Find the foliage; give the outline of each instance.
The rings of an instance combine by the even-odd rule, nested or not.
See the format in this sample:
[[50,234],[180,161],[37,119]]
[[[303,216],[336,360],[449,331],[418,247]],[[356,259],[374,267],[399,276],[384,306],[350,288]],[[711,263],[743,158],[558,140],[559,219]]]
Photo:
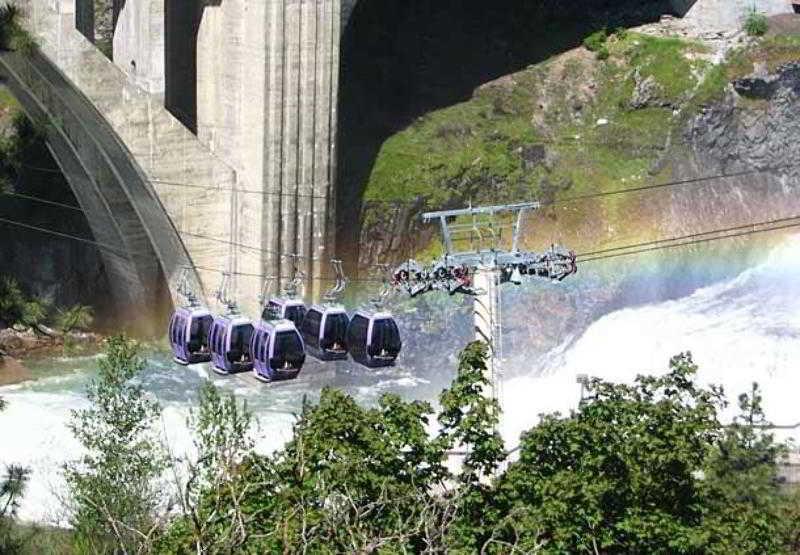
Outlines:
[[21,12],[19,7],[12,3],[7,3],[0,7],[0,50],[15,50],[26,56],[30,55],[35,51],[38,46],[35,40],[19,23]]
[[[440,395],[439,432],[431,435],[432,406],[385,394],[375,407],[362,407],[342,392],[325,388],[317,404],[304,403],[286,447],[268,456],[254,452],[251,413],[231,396],[222,396],[212,384],[204,387],[189,420],[198,456],[188,465],[179,512],[161,533],[155,513],[154,471],[164,470],[158,450],[140,442],[156,409],[148,404],[133,417],[120,406],[142,406],[141,391],[128,382],[142,366],[131,343],[117,337],[99,381],[108,385],[103,394],[96,382],[89,391],[96,405],[73,423],[73,431],[86,444],[87,434],[98,447],[89,449],[94,474],[80,473],[83,486],[75,489],[74,469],[70,484],[79,502],[75,523],[82,550],[154,551],[172,553],[342,553],[455,552],[459,553],[570,552],[613,553],[775,553],[798,543],[797,500],[780,492],[775,463],[785,448],[757,427],[765,425],[758,387],[740,398],[741,414],[730,427],[721,426],[717,416],[725,401],[720,389],[695,385],[696,366],[688,353],[672,358],[669,371],[661,377],[640,377],[631,385],[590,380],[585,402],[569,416],[547,415],[522,437],[519,458],[506,469],[507,455],[498,432],[499,406],[487,394],[487,345],[473,342],[460,354],[458,373],[451,387]],[[135,491],[119,485],[112,500],[108,489],[114,476],[139,484]],[[444,463],[454,450],[464,458],[457,473]],[[95,438],[119,435],[119,425],[130,432],[127,444]],[[120,508],[120,499],[134,499],[122,513],[101,512],[98,507]],[[139,536],[118,533],[123,523],[126,530],[147,531]],[[97,453],[115,453],[114,459],[102,459]]]
[[485,524],[492,522],[485,514],[494,493],[489,483],[506,457],[503,441],[496,429],[499,422],[500,408],[497,400],[487,394],[492,386],[486,373],[488,352],[487,344],[480,342],[474,342],[467,346],[459,356],[459,368],[457,376],[449,389],[444,391],[440,397],[441,408],[438,418],[441,427],[440,436],[448,450],[457,447],[466,451],[458,481],[461,487],[455,508],[457,512],[449,531],[449,545],[460,550],[478,551],[492,537],[493,529]]
[[[674,110],[688,104],[710,69],[703,46],[689,41],[644,35],[629,31],[603,43],[614,62],[603,64],[579,51],[569,52],[478,87],[470,100],[426,114],[383,142],[365,188],[365,200],[401,201],[413,204],[412,214],[434,207],[511,202],[532,198],[550,200],[618,189],[623,179],[627,187],[672,178],[666,165],[663,175],[651,173],[658,160],[671,158],[663,149],[669,138],[694,111],[686,110],[679,119],[673,115]],[[577,204],[569,210],[534,215],[541,236],[557,236],[577,249],[591,249],[612,237],[602,230],[623,228],[630,236],[652,237],[651,221],[639,216],[641,198],[629,195],[611,195],[600,200]],[[654,81],[659,92],[657,104],[637,109],[631,108],[637,77]],[[365,235],[388,217],[380,204],[366,204],[362,215]],[[414,240],[412,256],[435,253],[440,247],[429,242],[429,234],[421,233]],[[573,233],[568,230],[584,229],[587,221],[600,221],[595,234]],[[706,89],[709,96],[717,94],[717,83]],[[601,117],[610,123],[600,127],[596,123]]]
[[584,47],[593,52],[599,52],[603,48],[604,48],[608,38],[608,34],[607,29],[601,29],[591,34],[584,39],[583,42]]
[[540,549],[550,552],[625,552],[670,553],[693,552],[699,548],[696,537],[702,517],[701,503],[694,473],[702,467],[719,430],[716,413],[722,402],[719,391],[698,389],[691,379],[697,368],[687,354],[671,360],[669,373],[661,378],[639,377],[633,386],[604,383],[596,379],[587,384],[590,400],[568,419],[553,415],[545,416],[539,426],[523,435],[519,460],[511,466],[499,485],[504,512],[520,514],[519,519],[506,530],[506,537],[519,537],[522,549]]
[[754,9],[752,9],[745,18],[744,27],[745,32],[750,36],[760,37],[766,34],[769,28],[769,24],[767,18],[764,14],[758,12]]
[[710,456],[705,471],[704,487],[709,504],[713,509],[708,514],[704,527],[706,533],[715,535],[713,553],[773,553],[781,551],[784,544],[786,531],[782,517],[786,502],[782,495],[777,477],[777,463],[785,451],[785,446],[775,442],[773,435],[761,430],[770,424],[765,419],[762,407],[762,399],[758,386],[754,383],[750,394],[742,394],[739,398],[740,415],[736,417],[733,424],[725,429],[723,435]]
[[[190,464],[182,501],[185,516],[173,528],[172,537],[163,539],[162,548],[179,541],[190,545],[199,552],[222,552],[240,547],[247,537],[236,523],[219,516],[225,514],[226,504],[242,495],[238,488],[247,486],[240,478],[241,465],[254,446],[251,436],[252,416],[245,404],[239,406],[232,394],[224,399],[214,385],[208,382],[201,390],[198,409],[190,415],[188,424],[194,435],[198,458]],[[208,496],[207,492],[221,492],[221,496]],[[189,537],[180,539],[185,534]]]
[[87,330],[91,325],[93,321],[93,311],[91,307],[85,305],[77,304],[69,308],[63,309],[59,309],[56,322],[57,327],[64,333],[68,333],[77,330]]
[[21,325],[27,327],[34,327],[41,323],[45,318],[47,310],[47,303],[41,300],[27,297],[22,290],[16,280],[8,276],[0,276],[0,321],[9,326]]
[[69,428],[88,454],[66,465],[65,475],[74,505],[72,524],[79,550],[90,552],[110,551],[112,546],[127,553],[148,551],[161,528],[155,512],[163,505],[164,497],[156,481],[165,469],[165,454],[153,428],[161,412],[156,402],[148,398],[140,386],[132,382],[143,370],[144,364],[140,357],[138,344],[121,335],[107,339],[104,358],[100,362],[98,376],[88,386],[87,395],[92,407],[73,412]]
[[30,470],[24,467],[16,465],[8,465],[6,469],[5,475],[0,478],[0,553],[20,553],[25,545],[25,539],[17,533],[14,520],[17,514],[20,500],[24,493],[25,488],[30,476]]

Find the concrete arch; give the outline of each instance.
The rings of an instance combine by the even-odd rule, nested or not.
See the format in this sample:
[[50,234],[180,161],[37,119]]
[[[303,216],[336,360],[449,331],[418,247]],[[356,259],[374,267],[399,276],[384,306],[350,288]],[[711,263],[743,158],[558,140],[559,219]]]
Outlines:
[[171,276],[190,263],[190,258],[167,213],[134,159],[120,142],[107,122],[46,57],[36,52],[29,55],[7,52],[0,55],[0,67],[7,82],[29,117],[36,122],[47,122],[47,144],[86,215],[96,241],[104,245],[101,251],[115,302],[125,312],[124,321],[130,322],[132,330],[145,333],[158,329],[159,323],[172,305],[166,276]]

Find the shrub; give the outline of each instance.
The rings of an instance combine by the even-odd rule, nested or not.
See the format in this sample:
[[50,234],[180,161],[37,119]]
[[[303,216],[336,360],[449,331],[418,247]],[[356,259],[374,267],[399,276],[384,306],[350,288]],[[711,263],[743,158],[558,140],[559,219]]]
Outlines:
[[623,41],[627,38],[628,34],[628,30],[626,28],[622,27],[618,27],[614,30],[613,34],[618,40]]
[[57,320],[57,326],[62,332],[67,333],[77,330],[85,330],[92,324],[93,318],[93,312],[91,307],[78,304],[66,309],[59,309]]
[[745,32],[750,36],[761,36],[765,35],[769,27],[768,21],[765,15],[754,10],[750,11],[745,20],[744,27]]
[[38,45],[35,39],[19,24],[19,20],[21,13],[19,7],[12,3],[8,3],[0,7],[0,49],[5,50],[15,50],[26,56],[30,56],[36,49]]
[[602,46],[596,53],[596,56],[598,60],[607,60],[611,54],[606,46]]
[[604,46],[608,38],[608,34],[606,28],[600,30],[593,33],[584,39],[583,44],[587,49],[593,52],[599,52]]
[[10,327],[17,325],[34,328],[44,320],[47,312],[47,303],[37,299],[28,298],[24,293],[15,279],[7,276],[0,276],[0,322]]

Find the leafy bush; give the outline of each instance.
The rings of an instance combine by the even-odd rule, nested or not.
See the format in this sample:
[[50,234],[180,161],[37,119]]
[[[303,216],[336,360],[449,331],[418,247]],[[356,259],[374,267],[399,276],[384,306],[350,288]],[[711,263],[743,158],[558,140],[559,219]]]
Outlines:
[[19,20],[21,13],[19,7],[12,3],[8,3],[0,7],[0,49],[5,50],[15,50],[27,56],[32,54],[38,46],[34,38],[19,24]]
[[27,327],[35,327],[44,321],[47,311],[47,302],[27,297],[24,293],[15,279],[7,276],[0,276],[0,322],[10,327],[21,325]]
[[753,9],[748,14],[745,20],[744,27],[745,32],[750,36],[757,36],[759,37],[765,35],[768,30],[769,26],[767,18],[764,14],[760,13]]
[[606,29],[602,29],[595,32],[590,35],[583,40],[583,45],[589,50],[593,52],[599,52],[604,46],[608,38],[608,34]]
[[160,531],[155,512],[165,498],[157,481],[166,467],[166,459],[156,426],[159,422],[160,408],[156,401],[146,395],[141,386],[133,382],[143,370],[145,361],[140,357],[138,344],[119,335],[107,340],[104,357],[100,362],[98,375],[88,386],[89,409],[73,411],[68,427],[82,445],[85,455],[65,466],[65,477],[73,500],[72,523],[79,553],[149,553],[155,535]]
[[[632,385],[590,380],[584,402],[569,415],[551,414],[522,436],[518,459],[511,463],[498,432],[500,406],[485,394],[487,345],[473,342],[460,354],[458,373],[452,385],[440,395],[438,415],[430,404],[384,394],[375,407],[362,407],[342,391],[324,389],[317,405],[304,403],[288,444],[269,456],[253,451],[252,415],[231,396],[224,398],[210,383],[202,389],[198,409],[190,418],[197,454],[179,493],[181,513],[157,519],[155,500],[164,495],[154,488],[163,459],[149,437],[159,412],[130,381],[142,367],[134,346],[120,338],[112,340],[98,380],[89,390],[93,408],[75,415],[71,428],[90,453],[66,474],[79,506],[75,528],[83,551],[191,553],[523,553],[773,553],[789,551],[791,538],[797,537],[796,509],[778,487],[775,459],[783,448],[754,426],[765,425],[758,389],[740,399],[743,416],[732,427],[723,427],[717,418],[725,400],[720,389],[695,384],[696,368],[689,353],[672,358],[669,372],[660,377],[639,377]],[[463,457],[458,472],[445,463],[454,451]],[[430,434],[433,417],[439,421],[439,433]]]
[[598,60],[607,60],[611,54],[606,46],[602,46],[596,53],[596,56]]
[[67,309],[59,309],[56,324],[59,329],[64,333],[68,333],[75,330],[87,330],[93,321],[93,312],[91,307],[84,305],[77,304]]
[[628,30],[624,27],[618,27],[614,30],[613,34],[618,40],[623,41],[627,38],[628,34]]

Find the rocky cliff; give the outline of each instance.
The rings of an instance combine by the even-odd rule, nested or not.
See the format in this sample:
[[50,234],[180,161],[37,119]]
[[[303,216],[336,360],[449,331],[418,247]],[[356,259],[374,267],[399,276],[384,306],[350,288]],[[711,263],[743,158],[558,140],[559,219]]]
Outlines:
[[[541,211],[529,228],[532,246],[559,239],[577,251],[684,234],[789,216],[800,210],[797,192],[798,167],[783,167],[798,159],[800,124],[797,120],[799,73],[800,38],[792,33],[739,43],[720,60],[719,52],[700,41],[622,32],[609,39],[610,58],[603,62],[582,47],[478,87],[469,101],[425,115],[384,143],[369,177],[362,216],[360,266],[398,260],[415,252],[437,253],[436,230],[419,225],[419,212],[427,208],[477,202],[501,202],[531,198],[565,201],[576,196],[704,177],[754,171],[762,172],[700,181],[633,194],[616,195],[574,202]],[[403,244],[397,231],[409,225],[414,232]],[[368,204],[372,200],[391,199],[395,205]]]

